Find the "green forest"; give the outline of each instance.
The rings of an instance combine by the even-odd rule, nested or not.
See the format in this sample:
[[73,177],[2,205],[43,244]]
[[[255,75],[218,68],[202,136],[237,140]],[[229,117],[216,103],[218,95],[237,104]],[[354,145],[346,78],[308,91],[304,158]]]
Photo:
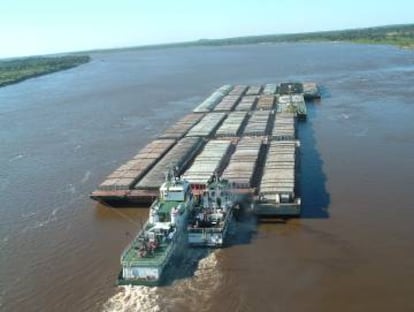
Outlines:
[[402,25],[380,26],[376,27],[345,30],[302,33],[292,34],[276,34],[256,36],[249,36],[220,39],[202,39],[195,41],[167,44],[151,45],[127,48],[131,50],[140,49],[166,48],[196,46],[214,46],[237,45],[254,44],[271,43],[294,42],[349,42],[371,44],[385,44],[392,45],[404,48],[414,48],[414,24],[406,24]]
[[206,45],[217,45],[240,44],[253,44],[260,43],[283,42],[306,42],[313,41],[317,42],[324,41],[338,41],[375,44],[389,44],[398,46],[411,48],[414,47],[414,25],[394,25],[392,26],[386,26],[347,30],[334,31],[316,32],[295,34],[277,35],[269,35],[245,37],[211,40],[199,40],[197,44]]
[[66,55],[68,56],[50,57],[36,57],[22,58],[10,60],[4,60],[0,61],[0,87],[3,86],[15,83],[31,78],[71,68],[90,61],[90,57],[86,55]]

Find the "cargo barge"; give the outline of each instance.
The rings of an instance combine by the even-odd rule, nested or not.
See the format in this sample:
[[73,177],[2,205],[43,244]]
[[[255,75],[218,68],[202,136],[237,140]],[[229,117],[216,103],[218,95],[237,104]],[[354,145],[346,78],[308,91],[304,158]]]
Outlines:
[[99,186],[97,190],[91,193],[90,197],[103,203],[115,206],[151,204],[159,195],[159,189],[164,181],[166,172],[171,168],[190,183],[193,195],[200,197],[205,192],[209,179],[213,174],[228,181],[231,185],[233,192],[243,199],[248,196],[253,205],[256,214],[267,216],[300,216],[300,195],[297,189],[297,179],[299,167],[298,158],[300,150],[300,143],[297,138],[297,121],[306,119],[306,101],[320,98],[319,87],[314,83],[296,83],[288,82],[279,84],[271,83],[262,86],[224,85],[216,90],[190,113],[171,126],[155,140],[143,148],[133,159],[122,165],[107,177]]

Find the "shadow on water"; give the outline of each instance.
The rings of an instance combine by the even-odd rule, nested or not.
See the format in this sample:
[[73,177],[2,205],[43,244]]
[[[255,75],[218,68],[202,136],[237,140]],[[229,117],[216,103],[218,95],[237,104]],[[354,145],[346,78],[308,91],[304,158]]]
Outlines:
[[307,107],[308,116],[306,122],[299,122],[298,129],[299,138],[301,143],[300,152],[300,163],[299,188],[302,204],[302,209],[301,218],[329,218],[328,208],[330,201],[330,197],[326,189],[326,176],[323,171],[323,161],[317,147],[314,128],[313,124],[318,110],[318,103],[311,103]]
[[[332,96],[332,95],[328,88],[325,86],[321,85],[320,87],[319,85],[319,89],[321,97],[320,99],[315,99],[312,101],[310,101],[310,104],[316,103],[320,103],[321,101],[321,99],[325,99],[333,97]],[[309,108],[309,105],[307,105],[307,108]]]
[[204,248],[191,248],[186,246],[184,252],[180,256],[173,259],[168,266],[165,272],[163,280],[160,286],[169,286],[180,280],[194,277],[200,261],[203,259],[208,257],[208,255],[214,251],[214,249]]
[[166,272],[164,280],[161,286],[168,286],[179,280],[190,278],[195,276],[201,260],[205,259],[215,251],[219,249],[225,249],[237,245],[241,245],[250,244],[254,236],[257,232],[257,219],[247,208],[241,210],[233,219],[229,227],[227,237],[224,245],[219,248],[191,247],[186,245],[184,252],[182,252],[180,256],[172,260]]
[[236,245],[241,245],[250,244],[254,236],[257,232],[257,227],[258,219],[254,216],[252,212],[247,209],[244,209],[238,214],[233,222],[231,227],[229,231],[228,239],[226,245],[223,247],[227,248]]

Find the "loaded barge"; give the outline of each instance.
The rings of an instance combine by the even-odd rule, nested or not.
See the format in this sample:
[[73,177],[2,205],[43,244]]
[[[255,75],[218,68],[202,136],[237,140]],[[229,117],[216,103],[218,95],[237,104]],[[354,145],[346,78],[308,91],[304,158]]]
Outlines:
[[173,167],[177,175],[188,181],[192,194],[200,201],[206,193],[212,176],[228,181],[233,194],[237,195],[235,200],[252,202],[254,211],[257,215],[272,216],[300,216],[300,197],[297,191],[298,159],[300,144],[297,138],[297,121],[306,119],[306,101],[320,97],[318,86],[314,83],[296,83],[288,82],[279,84],[270,83],[263,86],[225,85],[216,90],[190,113],[169,128],[155,140],[144,147],[133,159],[122,165],[107,177],[89,197],[113,206],[152,204],[160,194],[160,188],[165,179],[165,173]]

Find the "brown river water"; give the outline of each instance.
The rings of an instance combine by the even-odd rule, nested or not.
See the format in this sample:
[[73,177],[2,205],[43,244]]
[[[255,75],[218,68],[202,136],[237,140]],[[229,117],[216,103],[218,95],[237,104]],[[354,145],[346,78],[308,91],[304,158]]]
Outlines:
[[[90,63],[73,69],[33,79],[0,89],[0,311],[343,311],[414,311],[414,207],[412,199],[414,188],[414,52],[391,47],[333,43],[319,44],[311,43],[224,47],[215,47],[94,53]],[[298,128],[301,141],[301,189],[304,216],[284,223],[271,221],[258,223],[247,216],[234,224],[230,246],[220,250],[194,250],[177,263],[166,287],[115,287],[120,254],[146,218],[147,209],[115,209],[99,205],[87,197],[101,180],[222,84],[255,84],[288,80],[315,81],[322,86],[323,100],[308,105],[309,119]]]

